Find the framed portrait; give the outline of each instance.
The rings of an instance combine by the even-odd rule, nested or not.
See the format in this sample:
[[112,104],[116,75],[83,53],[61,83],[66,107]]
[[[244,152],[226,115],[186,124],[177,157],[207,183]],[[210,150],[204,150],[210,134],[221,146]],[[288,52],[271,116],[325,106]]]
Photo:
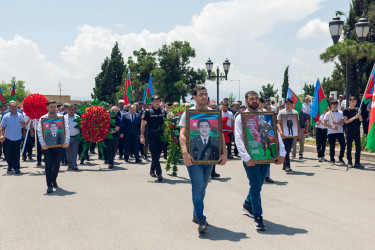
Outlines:
[[43,138],[48,148],[53,148],[62,147],[65,141],[66,132],[65,129],[65,125],[64,116],[59,116],[54,118],[46,117],[41,118],[41,122],[42,128]]
[[217,164],[219,159],[222,154],[222,142],[223,144],[222,131],[221,112],[216,110],[193,110],[187,110],[186,115],[187,139],[187,146],[189,153],[193,159],[193,164],[200,165],[206,165]]
[[243,134],[245,147],[252,159],[256,160],[256,163],[260,164],[265,163],[272,163],[274,158],[278,156],[279,150],[278,137],[277,133],[276,120],[276,116],[274,112],[242,112],[241,117],[243,130]]
[[284,134],[286,138],[297,138],[299,133],[300,129],[298,118],[298,114],[282,114],[280,115],[281,121],[281,127]]

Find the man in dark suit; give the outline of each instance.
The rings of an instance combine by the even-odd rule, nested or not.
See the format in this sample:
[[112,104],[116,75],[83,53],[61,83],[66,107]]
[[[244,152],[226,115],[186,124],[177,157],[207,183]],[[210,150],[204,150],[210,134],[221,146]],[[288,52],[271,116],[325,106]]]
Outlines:
[[190,144],[191,154],[194,160],[218,160],[220,156],[219,153],[219,139],[217,138],[210,137],[209,134],[211,130],[210,122],[209,121],[205,119],[201,119],[198,123],[198,130],[200,134],[192,139]]
[[290,135],[294,136],[293,135],[293,121],[289,118],[287,120],[287,124],[289,136]]
[[139,147],[139,141],[141,121],[141,115],[138,113],[136,113],[136,107],[135,105],[131,105],[129,112],[123,114],[121,119],[120,128],[120,137],[125,139],[124,140],[124,159],[127,163],[129,160],[130,144],[131,146],[131,143],[134,150],[134,156],[137,163],[138,163],[142,161],[139,157],[139,150],[135,150],[140,148]]
[[51,132],[46,134],[45,137],[45,141],[47,146],[59,145],[64,144],[64,140],[65,140],[63,133],[57,131],[58,128],[56,123],[55,122],[51,122],[49,125],[49,128]]

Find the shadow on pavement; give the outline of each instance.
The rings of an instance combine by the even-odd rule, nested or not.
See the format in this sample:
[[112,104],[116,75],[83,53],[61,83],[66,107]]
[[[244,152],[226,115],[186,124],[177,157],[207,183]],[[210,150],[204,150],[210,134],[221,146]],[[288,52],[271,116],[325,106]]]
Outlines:
[[308,231],[304,229],[295,228],[282,225],[278,224],[265,220],[264,221],[266,227],[266,231],[259,231],[257,232],[261,234],[278,235],[290,235],[303,234],[308,233]]
[[211,224],[208,227],[208,231],[205,233],[199,235],[199,239],[204,239],[216,241],[219,240],[224,240],[236,242],[240,241],[242,239],[246,239],[250,238],[245,234],[247,233],[238,232],[234,232],[230,230],[223,228],[217,227]]
[[49,194],[46,193],[45,195],[50,196],[62,196],[73,195],[77,193],[75,192],[73,192],[65,190],[59,187],[60,188],[55,188],[57,189],[53,192]]
[[187,184],[190,183],[190,180],[182,177],[172,177],[175,178],[181,178],[179,179],[170,179],[162,178],[164,179],[160,182],[156,179],[152,181],[147,181],[150,183],[171,184],[173,185],[181,183],[183,184]]
[[313,176],[316,174],[314,173],[307,172],[297,171],[293,170],[292,172],[288,173],[288,175],[302,175],[309,176]]
[[231,177],[219,178],[221,177],[217,178],[216,177],[214,178],[210,178],[211,181],[228,182],[227,181],[231,180]]
[[108,168],[108,166],[102,168],[99,166],[98,165],[99,169],[83,169],[73,170],[70,172],[88,172],[105,171],[116,171],[127,170],[127,168],[121,167],[115,167],[111,169]]
[[286,181],[275,181],[274,179],[274,183],[263,182],[265,183],[263,184],[271,185],[275,185],[284,186],[288,184],[288,182]]

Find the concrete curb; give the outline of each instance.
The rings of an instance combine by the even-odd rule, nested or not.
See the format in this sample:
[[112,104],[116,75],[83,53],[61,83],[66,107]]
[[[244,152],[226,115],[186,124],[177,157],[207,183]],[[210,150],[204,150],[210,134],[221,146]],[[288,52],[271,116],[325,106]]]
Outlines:
[[[375,153],[361,152],[361,160],[368,161],[375,161]],[[317,147],[312,145],[306,145],[305,143],[304,150],[308,152],[313,152],[317,153]],[[330,149],[326,147],[325,154],[327,157],[325,158],[329,160],[329,152]],[[356,147],[352,148],[352,156],[354,162],[355,156],[355,148]],[[335,149],[335,156],[339,157],[338,156],[340,151],[339,149]],[[299,148],[299,144],[297,144],[297,151]],[[346,159],[346,149],[345,152],[344,156]]]

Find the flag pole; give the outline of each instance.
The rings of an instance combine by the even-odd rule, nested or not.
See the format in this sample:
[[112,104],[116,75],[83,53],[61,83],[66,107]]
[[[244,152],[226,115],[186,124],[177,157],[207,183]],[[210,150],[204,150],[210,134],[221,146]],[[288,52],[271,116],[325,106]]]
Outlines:
[[[365,89],[363,95],[364,98],[365,96],[365,94],[367,90],[369,84],[371,80],[372,75],[373,76],[375,65],[375,61],[369,78]],[[360,110],[363,103],[363,99],[362,97],[361,103],[359,107],[359,111]]]

